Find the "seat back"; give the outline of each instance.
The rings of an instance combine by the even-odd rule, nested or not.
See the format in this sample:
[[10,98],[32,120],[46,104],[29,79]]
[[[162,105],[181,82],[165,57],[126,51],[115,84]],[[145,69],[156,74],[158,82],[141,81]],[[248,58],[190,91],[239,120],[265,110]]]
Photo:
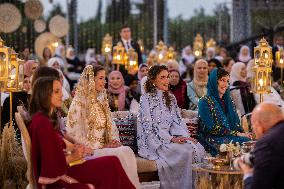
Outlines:
[[26,175],[29,183],[27,187],[27,189],[36,189],[36,183],[35,178],[33,172],[32,162],[31,151],[31,139],[29,135],[28,131],[26,127],[23,119],[20,113],[16,112],[15,115],[15,119],[19,129],[20,129],[21,133],[22,147],[25,158],[27,162],[27,171]]

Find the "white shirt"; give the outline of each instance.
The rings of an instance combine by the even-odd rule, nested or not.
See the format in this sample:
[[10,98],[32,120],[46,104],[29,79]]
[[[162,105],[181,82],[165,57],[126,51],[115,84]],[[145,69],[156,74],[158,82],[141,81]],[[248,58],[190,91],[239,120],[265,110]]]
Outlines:
[[122,41],[124,45],[126,52],[128,52],[129,48],[132,48],[131,43],[131,39],[128,40],[122,39]]

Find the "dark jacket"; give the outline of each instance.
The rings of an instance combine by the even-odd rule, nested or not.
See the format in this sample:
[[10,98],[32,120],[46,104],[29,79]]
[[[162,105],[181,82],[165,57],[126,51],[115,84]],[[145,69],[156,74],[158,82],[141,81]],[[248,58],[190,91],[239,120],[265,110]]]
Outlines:
[[245,189],[284,189],[284,136],[283,138],[284,130],[284,120],[279,122],[266,133],[256,144],[253,152],[255,157],[254,160],[254,166],[253,177],[248,177],[244,182]]

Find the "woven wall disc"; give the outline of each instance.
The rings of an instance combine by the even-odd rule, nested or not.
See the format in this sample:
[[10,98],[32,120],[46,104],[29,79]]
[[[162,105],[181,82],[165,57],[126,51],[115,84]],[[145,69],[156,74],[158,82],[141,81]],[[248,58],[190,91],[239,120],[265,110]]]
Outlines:
[[55,44],[56,42],[59,46],[61,43],[60,39],[55,36],[49,32],[45,32],[40,35],[39,35],[35,41],[35,51],[38,57],[42,58],[43,49],[48,46],[52,53],[53,56],[56,48]]
[[42,16],[43,12],[43,7],[42,3],[38,0],[28,0],[25,4],[24,10],[26,17],[32,20],[36,20],[37,19],[41,16]]
[[5,33],[9,33],[13,32],[18,29],[21,24],[22,19],[21,14],[17,7],[12,4],[8,3],[4,3],[0,5],[0,31]]
[[35,20],[34,25],[35,30],[38,34],[39,33],[43,32],[46,28],[46,22],[40,19],[36,19],[38,20]]
[[66,19],[63,17],[59,15],[55,15],[57,16],[52,17],[49,23],[49,29],[52,34],[58,37],[62,37],[66,35],[68,33],[69,29],[69,25],[67,19]]

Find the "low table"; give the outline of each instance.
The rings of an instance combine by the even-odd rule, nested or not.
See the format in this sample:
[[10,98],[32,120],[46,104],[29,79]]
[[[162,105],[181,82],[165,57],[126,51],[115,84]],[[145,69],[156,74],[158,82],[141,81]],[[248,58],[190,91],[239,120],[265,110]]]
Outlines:
[[207,163],[202,163],[198,164],[193,164],[193,170],[197,175],[197,179],[196,188],[205,189],[213,189],[217,188],[224,189],[241,189],[243,186],[243,180],[242,182],[243,173],[240,171],[232,169],[231,170],[229,166],[223,166],[219,169],[214,169],[212,164]]

